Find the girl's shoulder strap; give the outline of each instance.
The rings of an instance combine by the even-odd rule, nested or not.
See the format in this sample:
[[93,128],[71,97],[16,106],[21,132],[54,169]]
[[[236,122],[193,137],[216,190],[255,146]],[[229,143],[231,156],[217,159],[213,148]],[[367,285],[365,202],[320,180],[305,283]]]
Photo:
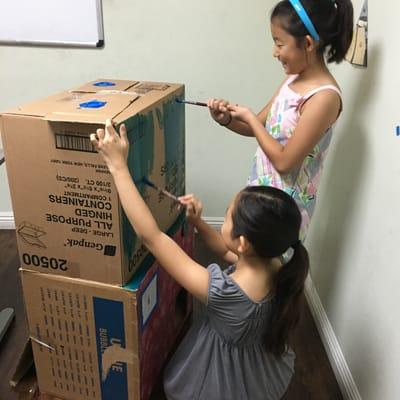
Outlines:
[[330,84],[326,84],[328,85],[323,85],[316,88],[304,94],[302,97],[303,100],[307,100],[315,94],[322,91],[327,90],[332,90],[336,92],[339,96],[341,100],[342,96],[340,89],[334,85]]
[[289,86],[298,76],[298,74],[293,74],[295,75],[289,75],[287,79],[284,82],[283,86]]
[[338,115],[338,118],[342,110],[343,103],[342,100],[342,94],[339,88],[336,86],[332,84],[326,84],[328,85],[323,85],[311,90],[303,95],[297,107],[298,110],[300,110],[306,102],[309,99],[314,95],[322,91],[329,90],[331,90],[337,93],[340,99],[340,107]]

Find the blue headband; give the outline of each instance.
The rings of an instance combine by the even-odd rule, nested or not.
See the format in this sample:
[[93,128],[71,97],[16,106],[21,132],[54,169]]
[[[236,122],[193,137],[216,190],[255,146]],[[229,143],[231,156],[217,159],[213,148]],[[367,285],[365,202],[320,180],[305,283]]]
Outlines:
[[316,30],[307,13],[302,5],[299,0],[289,0],[289,1],[298,15],[310,34],[314,40],[319,41],[320,39],[318,34]]

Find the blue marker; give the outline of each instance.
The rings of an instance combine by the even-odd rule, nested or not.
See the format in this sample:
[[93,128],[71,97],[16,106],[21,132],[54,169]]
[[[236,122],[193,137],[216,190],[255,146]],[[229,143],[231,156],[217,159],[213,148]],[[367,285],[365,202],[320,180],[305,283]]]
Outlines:
[[396,129],[396,136],[400,136],[400,126],[397,126]]

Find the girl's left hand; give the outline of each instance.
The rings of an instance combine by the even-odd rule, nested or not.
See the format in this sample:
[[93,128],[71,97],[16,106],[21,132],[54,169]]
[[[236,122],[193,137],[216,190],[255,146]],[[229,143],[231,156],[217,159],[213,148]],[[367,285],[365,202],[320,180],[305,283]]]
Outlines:
[[241,106],[237,104],[236,105],[232,104],[227,104],[227,108],[231,113],[232,117],[243,122],[249,123],[247,122],[249,122],[251,118],[256,117],[256,116],[253,111],[248,108],[244,106]]
[[97,129],[96,134],[92,133],[90,137],[92,143],[97,150],[102,156],[108,167],[111,173],[117,171],[126,167],[129,147],[129,143],[127,136],[126,128],[124,124],[120,125],[119,135],[113,126],[110,119],[106,121],[105,129]]
[[192,194],[186,194],[186,195],[179,197],[179,199],[180,203],[186,207],[186,216],[190,222],[194,223],[195,226],[201,218],[203,207],[202,202]]

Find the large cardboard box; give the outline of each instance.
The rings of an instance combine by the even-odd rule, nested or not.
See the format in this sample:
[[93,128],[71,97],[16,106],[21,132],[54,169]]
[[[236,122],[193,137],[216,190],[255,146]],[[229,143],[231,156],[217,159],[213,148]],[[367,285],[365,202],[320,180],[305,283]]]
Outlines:
[[26,269],[115,284],[125,284],[132,276],[148,252],[137,238],[121,209],[117,193],[108,169],[90,142],[89,135],[111,118],[116,125],[126,123],[130,143],[129,164],[130,171],[162,230],[167,230],[175,221],[179,211],[173,201],[141,183],[144,177],[177,195],[184,194],[185,176],[185,120],[184,107],[174,100],[184,97],[184,86],[179,84],[110,80],[96,80],[74,90],[57,94],[43,100],[24,105],[1,115],[1,133],[4,146],[7,170],[15,220],[21,266]]
[[[40,391],[70,400],[147,400],[169,352],[174,345],[181,328],[191,311],[191,297],[149,255],[131,282],[123,287],[49,274],[44,274],[22,268],[21,272],[29,329]],[[191,254],[193,236],[192,231],[184,232],[181,227],[173,237],[187,252]]]

